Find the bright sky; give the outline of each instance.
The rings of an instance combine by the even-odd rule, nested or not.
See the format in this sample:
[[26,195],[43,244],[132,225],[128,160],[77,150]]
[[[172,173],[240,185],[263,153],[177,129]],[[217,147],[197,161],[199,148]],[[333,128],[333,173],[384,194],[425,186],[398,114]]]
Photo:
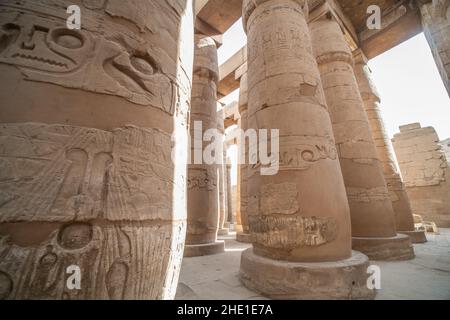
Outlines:
[[[450,99],[444,86],[435,63],[430,49],[423,32],[398,46],[371,60],[369,64],[373,74],[373,78],[382,99],[381,106],[383,118],[389,135],[392,139],[394,134],[399,132],[398,126],[415,122],[420,122],[422,127],[433,126],[436,130],[441,140],[450,138]],[[219,65],[225,61],[246,44],[246,36],[243,30],[242,21],[238,20],[224,35],[223,45],[219,50]],[[227,104],[238,100],[238,90],[221,100]],[[233,160],[236,156],[236,150],[232,149],[228,153]],[[233,173],[232,182],[236,185],[236,177]]]

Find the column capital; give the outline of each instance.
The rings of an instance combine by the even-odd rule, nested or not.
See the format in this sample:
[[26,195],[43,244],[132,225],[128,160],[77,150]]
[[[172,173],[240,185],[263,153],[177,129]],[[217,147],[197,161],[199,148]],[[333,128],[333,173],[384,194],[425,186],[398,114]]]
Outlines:
[[240,79],[240,86],[239,105],[239,112],[242,117],[243,112],[247,111],[248,109],[248,78],[247,73],[244,73]]
[[358,49],[353,52],[353,56],[355,73],[361,95],[364,101],[368,101],[381,102],[380,95],[375,85],[371,76],[371,69],[367,64],[368,60],[361,49]]
[[[267,2],[272,1],[270,0],[244,0],[243,3],[243,8],[242,19],[244,30],[247,34],[247,27],[248,21],[250,17],[256,8],[260,5]],[[306,18],[308,15],[309,10],[308,7],[308,1],[306,0],[279,0],[280,2],[284,2],[288,3],[291,2],[295,3],[299,5],[301,10],[305,16]]]
[[213,38],[206,36],[202,34],[195,34],[195,61],[193,74],[202,77],[206,77],[211,79],[218,84],[219,78],[219,71],[218,64],[217,47],[215,42]]
[[368,61],[368,59],[361,48],[357,48],[359,49],[354,50],[352,54],[353,54],[353,57],[355,64],[360,64],[367,65]]
[[339,61],[346,62],[353,66],[353,57],[349,46],[345,39],[341,28],[338,22],[332,17],[323,16],[323,17],[310,23],[310,29],[316,31],[312,34],[319,38],[314,40],[316,46],[314,51],[318,65]]

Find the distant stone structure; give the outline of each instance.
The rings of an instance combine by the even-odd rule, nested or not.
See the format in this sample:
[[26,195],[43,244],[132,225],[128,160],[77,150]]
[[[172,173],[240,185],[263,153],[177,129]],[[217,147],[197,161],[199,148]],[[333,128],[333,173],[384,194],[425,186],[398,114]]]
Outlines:
[[450,227],[450,167],[444,152],[439,141],[438,135],[433,127],[422,128],[419,122],[399,127],[401,132],[394,136],[393,143],[399,164],[411,203],[414,214],[421,215],[425,220],[434,222],[440,227]]
[[450,138],[447,139],[440,142],[441,147],[445,154],[447,163],[450,163]]

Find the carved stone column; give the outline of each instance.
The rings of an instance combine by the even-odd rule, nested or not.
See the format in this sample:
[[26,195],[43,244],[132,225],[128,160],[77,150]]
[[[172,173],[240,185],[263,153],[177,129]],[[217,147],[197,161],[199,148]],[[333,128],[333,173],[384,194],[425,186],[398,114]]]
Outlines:
[[218,186],[219,190],[218,194],[219,200],[218,199],[219,207],[219,225],[218,236],[227,236],[229,233],[229,229],[225,226],[225,222],[228,220],[227,203],[227,195],[226,162],[226,148],[224,138],[224,130],[225,132],[224,123],[224,111],[222,110],[217,112],[217,128],[222,136],[222,142],[221,144],[222,148],[221,152],[222,156],[222,163],[218,165]]
[[227,201],[228,217],[228,221],[231,223],[236,224],[236,216],[234,210],[235,205],[233,205],[233,193],[231,180],[231,173],[232,167],[230,163],[229,164],[227,159],[226,166],[227,192]]
[[[236,233],[236,240],[245,243],[251,243],[247,212],[248,200],[247,183],[248,185],[248,164],[249,162],[247,158],[248,154],[248,143],[246,142],[245,136],[240,138],[240,143],[239,148],[245,147],[241,150],[243,160],[240,165],[240,186],[239,190],[240,194],[240,210],[239,208],[240,216],[240,220],[242,228]],[[240,112],[241,129],[245,132],[248,126],[248,77],[247,72],[244,72],[240,79],[239,114]]]
[[427,241],[424,231],[415,231],[413,216],[409,199],[403,182],[396,165],[394,153],[391,142],[386,131],[382,117],[380,107],[380,96],[371,78],[371,72],[367,64],[367,60],[362,51],[358,48],[353,54],[355,62],[355,73],[371,130],[372,136],[376,146],[378,156],[381,163],[395,215],[396,226],[397,232],[408,235],[413,243],[423,243]]
[[248,37],[248,126],[257,129],[280,129],[280,171],[274,175],[261,175],[259,164],[249,168],[248,190],[249,202],[247,209],[253,248],[242,252],[240,278],[246,286],[271,298],[294,299],[305,298],[368,298],[374,294],[366,287],[368,259],[365,255],[351,250],[350,214],[330,120],[321,84],[320,76],[312,51],[305,10],[305,0],[244,0],[243,21]]
[[[67,9],[74,1],[28,0],[2,0],[0,4],[0,169],[0,299],[172,299],[175,295],[182,257],[186,226],[186,166],[187,142],[171,141],[172,133],[186,136],[191,82],[193,45],[192,1],[75,1],[81,7],[81,30],[66,29]],[[69,290],[66,282],[70,275],[81,279],[80,290]],[[172,148],[176,157],[171,160]]]
[[408,259],[414,257],[413,249],[408,236],[397,234],[393,209],[375,145],[372,136],[353,68],[353,61],[351,52],[338,23],[332,18],[323,17],[309,24],[313,41],[313,47],[319,67],[333,127],[339,158],[347,192],[351,215],[353,243],[353,248],[366,254],[373,260],[397,259]]
[[435,62],[447,91],[450,96],[450,0],[434,0],[432,1],[419,1],[422,2],[427,2],[420,6],[424,34],[430,46]]
[[[224,251],[224,242],[217,240],[219,222],[218,201],[218,187],[217,164],[206,164],[204,158],[199,164],[195,157],[196,153],[206,150],[207,143],[203,141],[204,134],[208,129],[217,128],[217,113],[216,98],[218,75],[218,65],[216,44],[212,38],[201,35],[195,35],[195,51],[191,106],[191,136],[194,140],[191,144],[191,162],[188,166],[188,214],[186,244],[184,253],[185,257],[199,256],[220,253]],[[201,127],[197,127],[197,123],[201,123]],[[195,131],[201,128],[200,132]]]

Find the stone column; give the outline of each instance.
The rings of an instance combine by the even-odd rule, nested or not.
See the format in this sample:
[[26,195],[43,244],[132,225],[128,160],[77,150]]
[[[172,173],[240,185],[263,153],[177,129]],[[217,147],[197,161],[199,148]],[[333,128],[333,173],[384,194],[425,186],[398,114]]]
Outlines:
[[420,9],[422,18],[422,22],[425,36],[429,44],[434,57],[435,61],[444,84],[450,96],[450,0],[433,0],[421,5]]
[[424,231],[415,231],[413,216],[409,199],[404,184],[398,171],[392,145],[385,128],[380,109],[380,96],[371,78],[371,71],[367,64],[367,60],[362,51],[358,48],[353,54],[355,62],[355,73],[366,112],[368,118],[373,140],[376,146],[378,156],[382,166],[383,172],[387,185],[395,215],[395,219],[397,232],[408,235],[413,243],[423,243],[427,241]]
[[[80,31],[66,29],[66,8],[72,1],[2,0],[0,6],[0,120],[0,299],[172,299],[176,292],[186,228],[186,141],[170,141],[173,133],[186,136],[191,82],[193,46],[193,22],[192,1],[157,2],[77,1],[82,10]],[[81,277],[80,290],[67,289],[68,271]],[[170,158],[174,149],[175,159]]]
[[227,204],[227,190],[226,167],[226,148],[224,138],[224,130],[225,132],[224,123],[224,110],[217,111],[217,128],[222,138],[221,144],[222,150],[221,149],[222,159],[222,163],[218,165],[218,175],[219,191],[218,196],[219,210],[219,225],[218,236],[227,236],[229,233],[229,228],[225,227],[225,223],[228,219]]
[[[217,128],[217,113],[216,98],[218,75],[218,65],[216,44],[212,38],[201,35],[195,35],[195,49],[191,107],[191,136],[193,140],[191,144],[191,162],[188,166],[188,213],[186,243],[184,257],[190,257],[214,254],[224,252],[224,242],[217,240],[217,236],[219,224],[218,201],[218,187],[217,164],[206,164],[204,159],[196,159],[196,153],[202,153],[206,149],[207,143],[203,141],[204,134],[208,129]],[[197,125],[201,123],[201,128]]]
[[[238,147],[242,154],[243,161],[239,164],[240,170],[240,186],[239,190],[240,206],[239,213],[240,211],[240,220],[242,228],[236,233],[236,240],[245,243],[251,243],[251,240],[249,228],[247,211],[248,201],[247,187],[248,181],[248,173],[247,169],[249,161],[248,160],[248,145],[245,135],[240,138],[240,144]],[[241,129],[244,133],[247,129],[248,125],[248,77],[247,72],[244,72],[240,79],[239,113],[240,113]]]
[[313,47],[319,67],[336,140],[336,145],[347,192],[348,200],[350,207],[352,226],[353,248],[366,254],[373,260],[397,259],[407,259],[415,257],[409,236],[397,234],[396,230],[394,214],[387,187],[375,146],[354,72],[352,54],[339,25],[333,18],[323,17],[309,24],[313,41]]
[[227,159],[226,165],[226,169],[227,189],[227,199],[228,217],[228,221],[235,224],[237,223],[233,208],[234,208],[233,201],[233,196],[231,180],[231,173],[232,167],[230,163],[229,164]]
[[351,245],[350,214],[343,181],[335,146],[331,123],[322,89],[320,77],[312,52],[305,11],[307,6],[304,0],[244,0],[243,21],[248,37],[248,124],[251,129],[279,129],[280,139],[280,171],[274,175],[261,175],[261,165],[252,165],[249,170],[248,187],[249,204],[247,209],[253,248],[243,251],[240,273],[241,280],[248,287],[270,298],[292,299],[369,298],[374,294],[366,287],[368,258],[359,252],[352,252]]

